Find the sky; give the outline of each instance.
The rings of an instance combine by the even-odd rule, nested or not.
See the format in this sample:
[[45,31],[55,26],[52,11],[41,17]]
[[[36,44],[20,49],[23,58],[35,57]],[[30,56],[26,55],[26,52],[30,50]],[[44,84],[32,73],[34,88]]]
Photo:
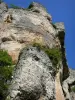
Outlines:
[[65,33],[66,33],[65,37],[65,41],[66,55],[67,60],[68,64],[69,67],[73,69],[75,69],[75,32],[74,34],[75,30],[75,0],[4,0],[8,5],[13,4],[18,5],[16,6],[24,7],[24,8],[28,7],[30,3],[34,1],[34,2],[38,2],[42,4],[47,10],[48,13],[52,15],[53,23],[58,22],[64,22],[65,26]]

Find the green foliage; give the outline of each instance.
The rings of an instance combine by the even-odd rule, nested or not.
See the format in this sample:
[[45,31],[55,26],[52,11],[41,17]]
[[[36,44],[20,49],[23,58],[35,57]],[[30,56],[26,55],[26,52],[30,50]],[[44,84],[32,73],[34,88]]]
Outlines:
[[46,46],[42,46],[41,44],[35,43],[34,42],[33,46],[38,48],[40,51],[40,49],[44,50],[49,57],[52,61],[53,65],[56,67],[59,62],[60,61],[62,56],[61,52],[59,48],[54,48],[50,49],[50,48]]
[[33,6],[33,4],[30,4],[28,8],[29,9],[31,9]]
[[75,86],[71,88],[71,91],[75,92]]
[[11,75],[12,77],[12,73],[14,69],[13,65],[11,66],[4,66],[0,67],[0,96],[1,94],[4,99],[7,95],[7,91],[10,84],[10,82],[12,78]]
[[12,64],[12,59],[8,54],[6,51],[0,50],[0,97],[2,97],[2,100],[5,100],[6,94],[7,96],[7,91],[10,84],[10,82],[12,78],[11,78],[13,70],[14,70],[14,66],[12,65],[13,63]]
[[54,66],[55,65],[56,66],[59,62],[61,59],[61,53],[59,49],[57,48],[54,48],[50,49],[46,49],[45,51],[48,55],[51,60],[52,60]]
[[4,66],[11,65],[13,64],[12,59],[10,56],[9,54],[8,56],[8,53],[6,51],[0,50],[0,66]]
[[11,79],[13,68],[13,66],[2,66],[4,67],[0,67],[0,74],[3,80],[6,81]]

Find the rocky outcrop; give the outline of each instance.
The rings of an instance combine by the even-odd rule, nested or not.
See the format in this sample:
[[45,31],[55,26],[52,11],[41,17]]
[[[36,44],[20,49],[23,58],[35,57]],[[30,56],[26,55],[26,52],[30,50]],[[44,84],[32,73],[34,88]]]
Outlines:
[[[67,78],[69,74],[68,73],[68,68],[65,57],[64,39],[65,34],[64,27],[63,23],[58,23],[54,24],[56,25],[52,24],[52,19],[51,15],[48,14],[45,8],[41,5],[37,3],[34,2],[30,4],[29,8],[25,10],[26,9],[17,9],[9,8],[8,10],[6,5],[4,5],[2,9],[6,8],[6,12],[4,13],[3,14],[1,19],[0,20],[0,49],[7,50],[8,52],[12,57],[13,61],[17,61],[19,53],[21,50],[21,49],[25,47],[29,44],[38,43],[48,46],[50,48],[52,48],[57,47],[62,48],[62,56],[63,54],[62,61],[64,63],[62,63],[65,70],[62,70],[66,72],[67,72],[66,77],[64,73],[64,78]],[[60,36],[60,40],[59,38]]]
[[[44,7],[37,3],[35,3],[33,2],[27,10],[21,9],[17,9],[9,8],[8,11],[5,4],[2,9],[2,11],[5,7],[6,11],[6,12],[1,14],[2,18],[0,18],[0,49],[3,49],[8,51],[8,52],[12,57],[14,61],[18,59],[18,56],[21,49],[27,45],[25,44],[30,44],[34,42],[36,42],[48,45],[51,48],[56,46],[56,42],[54,41],[56,41],[55,37],[56,31],[53,26],[52,27],[51,20],[52,20],[51,15],[49,15],[46,11]],[[37,11],[38,10],[40,11]],[[60,43],[59,44],[60,46]],[[8,48],[9,47],[11,48]]]
[[75,98],[75,94],[72,90],[71,92],[71,87],[74,86],[75,86],[75,71],[71,69],[69,69],[70,73],[69,77],[65,80],[63,81],[63,85],[62,85],[64,93],[66,100],[74,100]]
[[1,19],[2,15],[8,11],[8,6],[3,2],[1,3],[0,4],[0,17]]
[[72,88],[75,87],[75,70],[73,69],[69,69],[70,71],[71,80],[73,77],[74,81],[70,84],[72,85],[69,85],[70,89],[70,92],[71,100],[75,100],[75,89],[73,92]]
[[[67,77],[68,79],[69,73],[68,64],[67,63],[65,51],[65,47],[64,43],[65,37],[65,30],[64,23],[56,23],[54,24],[56,29],[56,30],[58,34],[57,35],[59,39],[61,46],[62,58],[63,70],[64,68],[63,73],[63,79],[64,81]],[[65,74],[66,73],[68,74]]]
[[[5,50],[10,54],[14,62],[18,62],[17,63],[14,73],[10,88],[9,89],[9,95],[7,98],[7,100],[59,100],[57,99],[64,100],[72,100],[74,97],[74,93],[70,91],[70,90],[73,85],[75,81],[75,77],[71,77],[70,72],[72,74],[71,69],[69,74],[69,69],[67,63],[65,51],[64,41],[65,35],[65,30],[64,25],[62,22],[53,24],[51,15],[48,14],[46,10],[41,4],[33,2],[30,5],[27,9],[22,8],[20,9],[8,8],[6,4],[4,3],[0,3],[0,49]],[[62,57],[61,58],[55,66],[53,65],[52,58],[49,58],[47,54],[44,51],[40,50],[36,47],[30,46],[34,44],[34,43],[38,43],[44,47],[46,47],[49,49],[56,48],[60,50],[61,52]],[[58,68],[57,69],[56,71],[54,67]],[[20,52],[21,50],[21,54]],[[19,60],[18,58],[19,56]]]
[[29,48],[24,48],[21,52],[19,58],[16,68],[13,80],[12,79],[12,83],[10,89],[10,95],[7,97],[10,98],[10,100],[55,100],[55,86],[53,73],[54,73],[53,67],[51,62],[47,55],[42,51],[35,47],[27,47]]

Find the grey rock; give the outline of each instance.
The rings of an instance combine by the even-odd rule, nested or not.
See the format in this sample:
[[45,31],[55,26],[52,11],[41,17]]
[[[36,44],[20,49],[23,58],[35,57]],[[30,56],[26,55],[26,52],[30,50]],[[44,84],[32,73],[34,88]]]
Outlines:
[[64,23],[63,22],[59,22],[54,24],[55,25],[57,29],[65,30]]
[[[65,96],[66,100],[73,100],[75,99],[74,96],[75,97],[74,93],[70,91],[71,88],[74,84],[75,86],[75,70],[69,69],[70,73],[68,78],[67,79],[63,81],[63,85],[62,85]],[[71,93],[70,94],[70,92],[71,92]],[[74,99],[73,99],[73,98],[74,98]]]
[[33,2],[29,5],[29,7],[28,8],[34,12],[37,13],[39,13],[45,17],[46,17],[51,23],[52,19],[51,15],[47,13],[46,8],[39,3]]
[[74,78],[75,80],[75,69],[73,69],[69,68],[70,74],[70,76]]
[[11,84],[10,91],[10,95],[9,93],[10,99],[11,100],[55,100],[55,91],[54,76],[53,77],[54,70],[52,66],[52,64],[50,60],[46,54],[42,51],[35,47],[31,47],[29,46],[28,48],[24,48],[21,52],[19,58],[16,68],[14,75],[14,77]]
[[[70,75],[71,79],[69,80],[74,79],[74,81],[71,83],[70,88],[71,89],[73,87],[75,87],[75,71],[74,69],[70,69],[69,67]],[[71,100],[75,100],[75,92],[73,91],[70,92]]]
[[69,70],[66,57],[65,48],[64,42],[65,38],[65,30],[64,23],[62,22],[57,23],[53,24],[56,26],[54,26],[57,32],[56,36],[58,37],[61,45],[62,58],[63,70],[63,80],[67,79],[69,76]]
[[4,13],[6,13],[8,9],[7,5],[3,2],[1,3],[0,4],[0,21]]
[[[8,11],[2,14],[1,13],[2,18],[0,18],[1,22],[0,23],[0,49],[7,50],[8,52],[12,57],[14,61],[17,60],[19,53],[22,48],[26,46],[26,44],[30,44],[34,42],[36,42],[49,46],[51,48],[56,47],[56,39],[55,34],[56,36],[56,31],[52,25],[50,21],[51,19],[51,15],[48,14],[44,8],[45,7],[43,7],[37,3],[33,3],[34,6],[33,9],[23,10],[25,9],[17,9],[9,8]],[[40,13],[34,12],[33,10],[35,9],[35,5],[37,5],[36,8],[40,10]],[[5,40],[7,41],[3,41],[4,38],[9,38],[7,39]],[[8,47],[10,44],[10,50]],[[16,55],[16,53],[18,49],[18,53]],[[18,46],[18,48],[16,44],[20,45]],[[15,43],[14,47],[13,44],[13,43]],[[37,7],[40,6],[39,8]],[[8,41],[9,40],[11,41]],[[60,46],[60,43],[59,44]]]
[[[61,84],[63,79],[64,79],[63,86],[63,90],[66,91],[65,89],[67,89],[66,98],[70,96],[70,94],[68,90],[68,83],[71,83],[75,80],[67,81],[70,79],[69,76],[69,71],[67,62],[66,57],[64,44],[65,32],[64,24],[62,22],[54,24],[55,26],[55,28],[52,24],[52,18],[50,14],[48,14],[46,10],[41,4],[33,2],[29,7],[27,10],[23,9],[16,9],[10,8],[8,9],[5,3],[1,3],[0,6],[0,49],[2,49],[8,51],[9,55],[11,55],[13,60],[14,61],[18,59],[18,56],[22,48],[26,47],[29,44],[35,43],[39,43],[48,46],[49,48],[53,48],[56,47],[61,48],[62,56],[62,60],[60,65],[61,67],[60,71],[59,69],[61,75],[60,76]],[[50,99],[55,100],[55,90],[54,79],[55,77],[53,76],[54,72],[53,68],[52,63],[45,53],[43,51],[39,51],[35,48],[31,47],[29,47],[29,50],[25,49],[21,52],[16,69],[10,90],[10,96],[11,100],[17,100],[25,98],[29,98],[29,99],[33,97],[33,96],[36,97],[35,100],[38,98],[38,100],[48,100]],[[31,95],[31,96],[28,95],[32,94]],[[38,59],[39,57],[39,61]],[[65,87],[67,88],[64,88]],[[25,97],[24,96],[25,94]]]
[[71,100],[75,100],[75,92],[71,92],[70,94],[71,98]]
[[0,5],[0,13],[6,12],[8,8],[7,6],[3,1]]

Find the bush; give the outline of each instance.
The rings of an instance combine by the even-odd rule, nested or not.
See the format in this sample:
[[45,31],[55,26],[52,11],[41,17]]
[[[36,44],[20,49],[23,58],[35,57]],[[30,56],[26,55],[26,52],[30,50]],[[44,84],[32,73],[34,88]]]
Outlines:
[[10,84],[10,82],[12,78],[11,75],[12,77],[12,73],[14,69],[14,66],[12,65],[13,63],[12,64],[12,59],[8,54],[6,51],[0,50],[0,100],[5,100],[5,98],[7,95],[7,91]]
[[28,8],[29,9],[33,8],[33,4],[30,4]]
[[44,46],[40,44],[36,43],[33,43],[33,46],[38,48],[40,50],[41,49],[45,51],[45,52],[49,57],[55,67],[56,67],[60,60],[61,60],[62,56],[60,49],[55,47],[55,48],[50,49],[48,46]]
[[10,56],[9,54],[8,56],[8,53],[6,51],[0,50],[0,66],[4,66],[11,65],[13,64],[12,59]]
[[72,90],[70,91],[75,92],[75,86],[70,89]]
[[2,96],[2,100],[4,100],[4,99],[7,95],[8,91],[7,93],[8,89],[8,88],[10,84],[12,77],[12,73],[14,69],[14,67],[12,66],[4,66],[0,67],[0,96]]

